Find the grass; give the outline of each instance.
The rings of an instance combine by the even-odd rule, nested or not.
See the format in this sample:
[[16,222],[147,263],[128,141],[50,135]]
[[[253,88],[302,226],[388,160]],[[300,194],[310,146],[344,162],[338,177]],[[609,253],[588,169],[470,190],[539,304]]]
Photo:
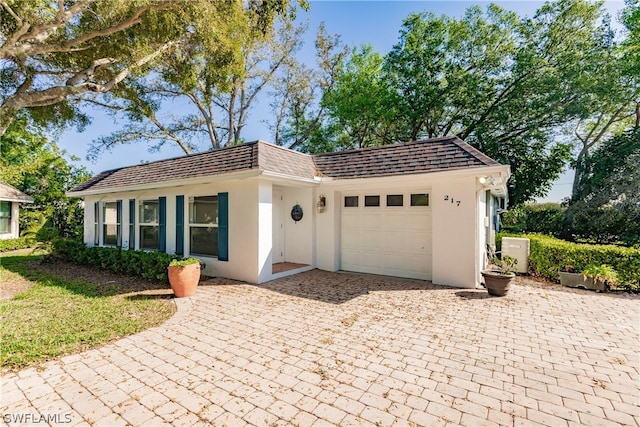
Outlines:
[[93,348],[114,340],[161,324],[175,312],[175,305],[168,299],[149,298],[143,294],[123,293],[117,285],[107,286],[66,279],[29,268],[28,261],[38,260],[37,256],[12,253],[1,258],[0,279],[3,283],[28,280],[34,283],[31,288],[9,300],[0,301],[0,329],[2,336],[0,342],[0,353],[3,371],[16,370],[35,365],[53,358]]

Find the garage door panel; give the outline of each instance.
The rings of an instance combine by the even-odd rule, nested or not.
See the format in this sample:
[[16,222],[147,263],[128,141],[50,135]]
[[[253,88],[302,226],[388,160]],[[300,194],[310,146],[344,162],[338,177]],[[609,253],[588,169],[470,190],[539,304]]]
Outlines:
[[341,218],[341,258],[343,270],[431,280],[431,255],[431,210],[427,207],[361,207],[355,208],[343,208]]

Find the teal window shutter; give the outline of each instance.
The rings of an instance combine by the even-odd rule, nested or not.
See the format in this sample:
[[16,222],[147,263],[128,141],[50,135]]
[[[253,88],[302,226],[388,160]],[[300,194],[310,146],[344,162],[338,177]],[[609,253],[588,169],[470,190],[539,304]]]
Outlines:
[[159,197],[159,226],[158,249],[159,251],[166,252],[166,197]]
[[228,192],[223,193],[218,193],[218,260],[223,261],[228,261],[228,243],[229,229],[228,222],[229,218],[228,211]]
[[117,230],[116,233],[117,238],[116,243],[116,247],[121,248],[122,246],[122,200],[117,200],[116,203]]
[[182,256],[184,252],[184,195],[177,195],[176,198],[176,254]]
[[129,199],[129,249],[135,249],[135,199]]

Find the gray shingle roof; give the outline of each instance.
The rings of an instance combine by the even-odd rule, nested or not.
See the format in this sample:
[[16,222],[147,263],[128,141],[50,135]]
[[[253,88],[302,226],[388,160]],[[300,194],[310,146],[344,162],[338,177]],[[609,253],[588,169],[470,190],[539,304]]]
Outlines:
[[232,172],[256,170],[278,173],[304,179],[311,179],[320,176],[342,179],[413,174],[498,165],[498,163],[456,137],[445,137],[384,146],[329,153],[311,156],[261,141],[253,142],[186,156],[126,167],[103,172],[74,188],[71,192],[76,192],[114,189],[120,187],[219,175]]
[[322,154],[314,156],[314,160],[318,169],[327,176],[342,179],[427,173],[486,166],[495,166],[500,164],[458,138],[452,137],[436,138],[405,143]]
[[5,201],[32,203],[33,199],[29,196],[12,186],[1,181],[0,182],[0,200]]

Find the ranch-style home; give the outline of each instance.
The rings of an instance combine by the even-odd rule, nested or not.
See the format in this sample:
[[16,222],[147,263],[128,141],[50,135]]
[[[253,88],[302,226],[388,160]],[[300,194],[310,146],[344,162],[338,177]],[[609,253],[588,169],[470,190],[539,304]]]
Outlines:
[[27,195],[10,185],[0,181],[0,240],[18,238],[19,236],[19,216],[20,204],[25,203],[33,203],[33,199]]
[[466,288],[478,287],[486,260],[486,245],[494,236],[499,208],[504,208],[509,167],[498,163],[456,137],[445,137],[400,144],[315,155],[308,155],[261,141],[102,172],[69,192],[69,196],[84,198],[85,207],[84,236],[88,246],[110,246],[141,250],[157,250],[200,258],[205,264],[204,274],[258,283],[315,268],[331,271],[340,270],[430,280],[436,284]]

